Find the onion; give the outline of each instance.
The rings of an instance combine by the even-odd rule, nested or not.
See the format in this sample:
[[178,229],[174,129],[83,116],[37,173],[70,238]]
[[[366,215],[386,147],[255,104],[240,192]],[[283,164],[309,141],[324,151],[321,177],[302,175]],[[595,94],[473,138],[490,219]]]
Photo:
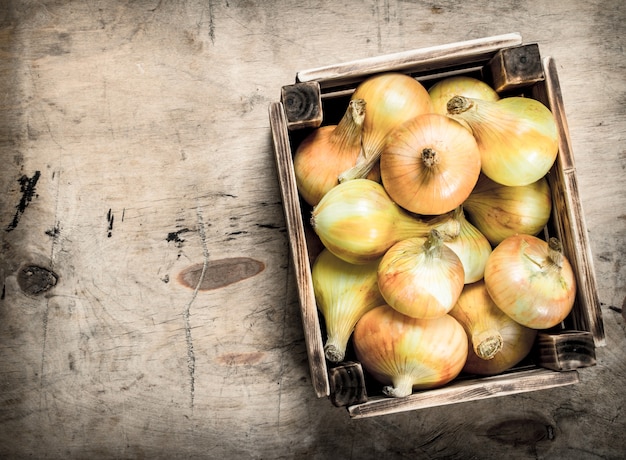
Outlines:
[[426,114],[412,118],[391,133],[380,159],[380,171],[383,184],[391,198],[404,208],[412,212],[425,215],[435,215],[450,212],[460,205],[469,195],[477,181],[481,170],[481,161],[479,149],[473,135],[459,123],[445,116],[437,114]]
[[469,346],[468,357],[463,370],[469,373],[481,375],[494,375],[509,369],[517,364],[528,355],[532,348],[537,334],[537,330],[523,326],[512,319],[496,306],[486,290],[484,280],[479,281],[465,286],[456,304],[450,313],[464,328],[469,340]]
[[336,257],[325,248],[319,255],[312,266],[312,281],[317,305],[324,318],[326,329],[327,339],[324,346],[325,356],[330,362],[339,362],[344,359],[347,343],[357,322],[364,313],[384,302],[377,285],[377,271],[378,261],[374,261],[367,264],[357,265],[351,264]]
[[550,238],[549,243],[532,235],[515,235],[505,239],[493,250],[486,264],[484,279],[487,290],[497,306],[514,320],[523,325],[535,329],[549,329],[564,320],[573,308],[576,292],[576,282],[574,273],[568,259],[563,255],[560,242],[555,238]]
[[468,218],[487,238],[494,247],[507,237],[517,234],[523,234],[536,235],[543,229],[549,220],[552,207],[551,191],[546,178],[544,177],[533,183],[521,186],[505,186],[493,181],[486,176],[481,175],[473,191],[463,205],[464,210]]
[[489,240],[473,225],[466,219],[462,206],[458,206],[453,215],[460,225],[460,230],[458,236],[444,241],[445,245],[454,251],[461,261],[464,269],[464,280],[465,284],[473,283],[483,278],[485,265],[492,250]]
[[368,311],[358,322],[353,333],[353,342],[356,355],[363,367],[367,371],[377,380],[386,385],[382,390],[385,395],[393,397],[403,397],[411,394],[415,390],[439,387],[454,379],[460,372],[467,358],[468,340],[463,328],[455,319],[448,315],[428,320],[411,318],[398,312],[386,304]]
[[494,181],[504,185],[515,186],[526,185],[538,180],[548,172],[555,161],[558,151],[558,134],[555,120],[550,110],[540,102],[534,99],[522,97],[505,97],[495,102],[456,96],[447,103],[448,113],[452,118],[465,121],[471,129],[481,151],[481,163],[483,173]]
[[340,181],[358,178],[365,178],[378,162],[388,134],[399,125],[412,118],[432,111],[432,104],[429,94],[422,84],[410,76],[401,73],[389,72],[369,77],[358,85],[351,98],[366,100],[367,108],[363,129],[363,160],[340,175]]
[[[365,101],[361,99],[354,99],[349,102],[348,107],[342,118],[337,125],[331,125],[323,126],[312,131],[299,145],[294,155],[294,171],[298,190],[305,201],[311,205],[315,205],[328,190],[338,184],[338,177],[341,172],[357,163],[361,150],[361,138],[366,107]],[[370,178],[377,180],[379,176],[377,167],[370,172]]]
[[378,267],[378,283],[380,291],[387,304],[401,313],[414,318],[429,319],[440,317],[449,312],[454,306],[463,288],[464,282],[464,271],[462,263],[456,254],[443,243],[443,237],[434,229],[427,238],[410,238],[394,244],[383,256]]
[[428,91],[433,104],[433,113],[437,113],[443,115],[447,115],[447,102],[453,97],[458,95],[482,100],[493,101],[497,101],[499,97],[498,93],[485,82],[469,76],[461,75],[444,78],[434,84]]
[[340,184],[330,190],[313,209],[311,217],[311,225],[325,247],[338,257],[350,263],[365,263],[381,257],[392,245],[401,240],[412,237],[426,236],[434,227],[447,237],[456,236],[459,231],[459,223],[449,215],[438,216],[428,219],[422,219],[405,211],[392,201],[381,184],[368,179],[354,179]]

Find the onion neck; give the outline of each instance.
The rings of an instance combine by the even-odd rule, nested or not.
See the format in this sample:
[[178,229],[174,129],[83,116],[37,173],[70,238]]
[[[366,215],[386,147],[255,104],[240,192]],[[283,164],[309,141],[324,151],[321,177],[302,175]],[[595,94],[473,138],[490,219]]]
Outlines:
[[432,229],[423,245],[424,255],[429,258],[440,258],[443,248],[443,242],[444,238],[442,234],[436,229]]
[[551,237],[548,242],[548,254],[549,264],[559,270],[563,267],[563,261],[564,257],[562,251],[562,246],[559,240],[555,237]]
[[503,347],[503,339],[499,332],[495,330],[485,330],[473,334],[472,339],[473,348],[476,355],[483,360],[492,360]]
[[[332,132],[333,140],[342,146],[354,146],[361,145],[362,138],[363,125],[365,117],[365,110],[366,102],[362,99],[355,99],[350,101],[347,109],[342,118]],[[341,147],[340,151],[345,150]]]

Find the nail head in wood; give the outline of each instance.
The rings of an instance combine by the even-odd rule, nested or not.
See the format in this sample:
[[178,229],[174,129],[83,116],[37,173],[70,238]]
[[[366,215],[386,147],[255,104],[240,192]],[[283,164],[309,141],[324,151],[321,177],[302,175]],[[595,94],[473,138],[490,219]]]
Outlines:
[[585,331],[564,331],[557,333],[548,333],[542,332],[538,334],[537,344],[538,346],[538,359],[540,366],[550,369],[560,371],[566,371],[596,365],[595,347],[592,333]]
[[321,125],[323,117],[320,86],[318,82],[312,81],[283,86],[281,90],[281,101],[283,104],[287,120],[287,129],[292,130],[307,128],[316,128]]
[[538,44],[528,44],[502,49],[496,53],[487,66],[490,70],[494,89],[498,92],[504,92],[513,89],[529,85],[545,79]]
[[330,397],[331,401],[335,406],[340,407],[367,402],[367,396],[363,371],[360,363],[356,362],[347,362],[329,370],[330,392]]

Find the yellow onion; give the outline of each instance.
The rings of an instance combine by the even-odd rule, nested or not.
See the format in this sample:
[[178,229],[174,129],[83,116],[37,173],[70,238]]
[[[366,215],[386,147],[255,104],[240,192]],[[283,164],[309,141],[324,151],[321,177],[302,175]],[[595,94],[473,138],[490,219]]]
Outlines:
[[494,102],[459,96],[455,96],[447,104],[449,116],[467,123],[476,138],[481,154],[481,165],[483,173],[494,181],[504,185],[515,186],[526,185],[538,180],[548,172],[555,161],[558,151],[558,134],[555,120],[550,110],[539,101],[524,97],[506,97]]
[[492,250],[489,240],[473,225],[466,218],[462,206],[458,206],[453,215],[460,225],[460,229],[459,234],[455,237],[444,241],[445,245],[454,251],[461,261],[464,269],[464,280],[465,284],[473,283],[483,278],[486,262]]
[[481,170],[481,161],[479,149],[472,134],[459,123],[445,116],[437,114],[426,114],[415,117],[398,127],[391,133],[383,150],[380,160],[380,172],[383,184],[391,198],[402,207],[414,213],[426,215],[435,215],[450,212],[460,205],[469,195],[477,181]]
[[367,104],[367,110],[364,122],[362,143],[364,160],[340,175],[340,181],[358,178],[365,178],[378,162],[388,134],[399,125],[418,115],[432,112],[432,104],[429,94],[422,84],[410,76],[401,73],[389,72],[369,77],[358,85],[350,99],[364,99]]
[[468,198],[463,204],[464,211],[469,219],[487,238],[494,247],[507,237],[517,234],[525,234],[536,235],[544,228],[550,217],[552,206],[551,192],[546,178],[544,177],[533,183],[521,186],[505,186],[493,181],[486,176],[481,175],[474,189]]
[[458,95],[482,100],[493,101],[497,101],[499,97],[498,93],[485,82],[469,76],[459,75],[445,78],[435,83],[428,91],[433,104],[433,113],[437,113],[443,115],[447,115],[447,102],[453,97]]
[[377,260],[366,264],[357,265],[348,263],[336,257],[325,248],[319,255],[312,266],[312,280],[317,306],[324,318],[327,338],[324,346],[325,356],[331,362],[339,362],[344,359],[348,341],[357,322],[363,314],[384,302],[377,285]]
[[325,247],[337,256],[350,263],[365,263],[381,257],[392,245],[401,240],[412,237],[426,236],[434,227],[447,237],[458,235],[460,224],[448,215],[437,216],[425,220],[407,212],[393,202],[381,184],[368,179],[355,179],[341,183],[329,191],[312,210],[311,225]]
[[495,375],[511,368],[524,359],[531,352],[538,330],[526,327],[516,322],[498,308],[489,295],[485,287],[484,280],[476,282],[465,286],[456,304],[450,313],[464,328],[469,340],[469,346],[468,357],[463,370],[468,373],[483,375]]
[[443,237],[434,229],[427,238],[410,238],[397,242],[383,256],[378,267],[378,285],[381,293],[387,304],[396,310],[412,318],[431,319],[445,315],[453,308],[464,286],[464,270],[461,261],[455,253],[443,243]]
[[572,310],[576,293],[576,284],[575,275],[569,261],[563,254],[560,241],[553,237],[547,242],[532,235],[515,235],[505,239],[493,250],[486,264],[484,279],[487,290],[497,306],[514,320],[523,325],[535,329],[548,329],[562,322]]
[[384,384],[383,394],[393,397],[402,397],[410,395],[413,390],[435,388],[450,382],[460,373],[467,358],[468,340],[463,328],[456,320],[449,315],[427,320],[411,318],[398,312],[386,304],[368,311],[358,322],[353,333],[353,342],[356,355],[365,370],[371,374],[375,379]]
[[[315,205],[328,190],[338,184],[338,177],[341,172],[356,164],[361,152],[361,139],[366,107],[365,101],[361,99],[350,100],[347,110],[337,125],[331,125],[323,126],[312,131],[299,145],[294,155],[294,171],[298,190],[305,201],[311,205]],[[378,168],[374,168],[368,177],[375,180],[379,178]]]

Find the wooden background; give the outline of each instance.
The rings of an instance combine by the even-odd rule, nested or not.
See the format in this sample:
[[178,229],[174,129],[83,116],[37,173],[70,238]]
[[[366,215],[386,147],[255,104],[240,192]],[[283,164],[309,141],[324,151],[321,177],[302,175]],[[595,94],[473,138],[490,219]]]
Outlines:
[[[0,13],[0,458],[243,458],[266,459],[483,458],[618,459],[626,452],[625,430],[626,324],[620,312],[626,293],[626,191],[624,186],[626,115],[626,6],[622,0],[393,1],[141,0],[137,1],[1,0]],[[267,108],[299,70],[370,56],[506,33],[517,32],[557,61],[602,305],[607,338],[595,367],[581,370],[579,385],[368,419],[350,420],[346,411],[315,397],[311,385],[270,138]]]

